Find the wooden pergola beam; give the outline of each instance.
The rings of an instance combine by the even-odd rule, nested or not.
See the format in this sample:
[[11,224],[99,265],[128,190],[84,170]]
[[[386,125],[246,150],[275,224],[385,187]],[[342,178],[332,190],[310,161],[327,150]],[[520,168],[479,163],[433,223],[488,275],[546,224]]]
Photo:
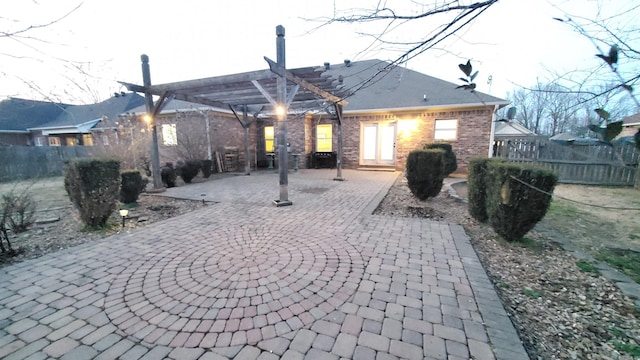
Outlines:
[[265,56],[264,58],[269,65],[271,71],[276,74],[284,77],[288,80],[296,84],[333,103],[337,103],[345,106],[348,104],[345,100],[326,91],[296,76],[289,71],[278,66],[278,64]]

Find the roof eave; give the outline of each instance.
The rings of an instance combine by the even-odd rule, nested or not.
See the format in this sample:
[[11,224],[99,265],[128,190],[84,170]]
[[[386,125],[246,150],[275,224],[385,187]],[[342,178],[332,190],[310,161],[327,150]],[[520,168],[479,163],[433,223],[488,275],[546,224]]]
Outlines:
[[0,133],[18,134],[28,134],[31,132],[27,130],[0,130]]
[[449,109],[454,108],[458,109],[465,108],[469,108],[486,107],[490,106],[492,107],[497,105],[502,107],[507,105],[511,103],[507,101],[499,101],[495,102],[476,103],[466,104],[446,104],[425,106],[407,107],[386,108],[374,109],[364,109],[350,110],[346,107],[343,112],[345,114],[374,113],[396,112],[413,111],[419,111],[439,109]]

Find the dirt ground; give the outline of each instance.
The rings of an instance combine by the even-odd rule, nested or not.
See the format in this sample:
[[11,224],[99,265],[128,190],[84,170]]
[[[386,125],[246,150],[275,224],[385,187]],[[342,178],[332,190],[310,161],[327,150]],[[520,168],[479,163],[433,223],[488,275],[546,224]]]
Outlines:
[[[577,260],[550,239],[533,232],[527,234],[527,243],[507,243],[500,239],[489,226],[478,223],[468,215],[466,203],[444,191],[434,198],[419,202],[409,191],[404,177],[400,177],[376,210],[377,214],[388,216],[407,216],[460,224],[464,227],[486,270],[493,282],[532,359],[640,359],[640,315],[632,300],[622,295],[613,283],[597,274],[581,271],[577,265]],[[17,257],[0,256],[0,266],[35,257],[106,236],[123,230],[118,215],[114,214],[111,228],[98,232],[85,232],[62,187],[62,177],[32,184],[29,191],[37,195],[39,223],[26,232],[12,236],[14,246],[19,249]],[[584,210],[585,206],[554,198],[559,205],[557,211],[550,212],[540,224],[555,227],[563,236],[595,246],[637,246],[638,212],[597,208]],[[124,230],[134,227],[143,226],[205,206],[214,206],[195,201],[179,200],[144,194],[139,199],[139,206],[131,211]],[[640,207],[640,190],[559,185],[555,191],[557,195],[595,204],[619,207]],[[458,195],[466,196],[464,183],[454,186]],[[0,184],[0,195],[12,188],[12,184]],[[605,229],[606,236],[593,229]],[[206,181],[198,177],[194,181]],[[577,218],[582,221],[568,220]]]

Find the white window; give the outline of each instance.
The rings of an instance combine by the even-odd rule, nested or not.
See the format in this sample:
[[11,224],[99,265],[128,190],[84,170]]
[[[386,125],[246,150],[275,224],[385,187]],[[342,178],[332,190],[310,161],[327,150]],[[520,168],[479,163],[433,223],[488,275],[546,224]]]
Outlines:
[[265,152],[268,153],[273,153],[275,149],[274,148],[274,126],[266,126],[264,127],[265,147]]
[[316,152],[332,152],[332,124],[318,124],[316,128]]
[[74,137],[69,137],[67,138],[66,139],[66,146],[74,146],[78,145],[78,140]]
[[435,123],[434,140],[455,140],[457,137],[457,120],[436,120]]
[[103,134],[102,137],[102,144],[106,146],[110,145],[109,144],[109,138],[107,134]]
[[173,146],[177,145],[177,135],[176,124],[163,124],[162,127],[162,131],[163,143],[164,145]]
[[43,138],[41,137],[35,137],[35,146],[44,146]]
[[48,138],[49,144],[49,146],[61,146],[60,142],[60,138],[58,137],[50,137]]

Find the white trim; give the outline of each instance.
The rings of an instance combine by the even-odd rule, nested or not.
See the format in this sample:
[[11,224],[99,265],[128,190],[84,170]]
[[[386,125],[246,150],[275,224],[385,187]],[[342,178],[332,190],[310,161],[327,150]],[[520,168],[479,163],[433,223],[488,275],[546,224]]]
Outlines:
[[498,105],[495,105],[494,111],[493,111],[491,119],[491,127],[489,143],[488,156],[489,158],[493,157],[493,146],[495,139],[495,127],[497,115],[497,110],[499,109]]
[[439,109],[453,109],[454,111],[458,109],[469,108],[473,108],[482,107],[507,105],[511,102],[504,101],[504,102],[481,103],[465,104],[446,104],[442,105],[426,106],[395,108],[371,109],[352,110],[344,109],[343,114],[358,114],[362,113],[367,114],[383,113],[405,111],[423,111]]

